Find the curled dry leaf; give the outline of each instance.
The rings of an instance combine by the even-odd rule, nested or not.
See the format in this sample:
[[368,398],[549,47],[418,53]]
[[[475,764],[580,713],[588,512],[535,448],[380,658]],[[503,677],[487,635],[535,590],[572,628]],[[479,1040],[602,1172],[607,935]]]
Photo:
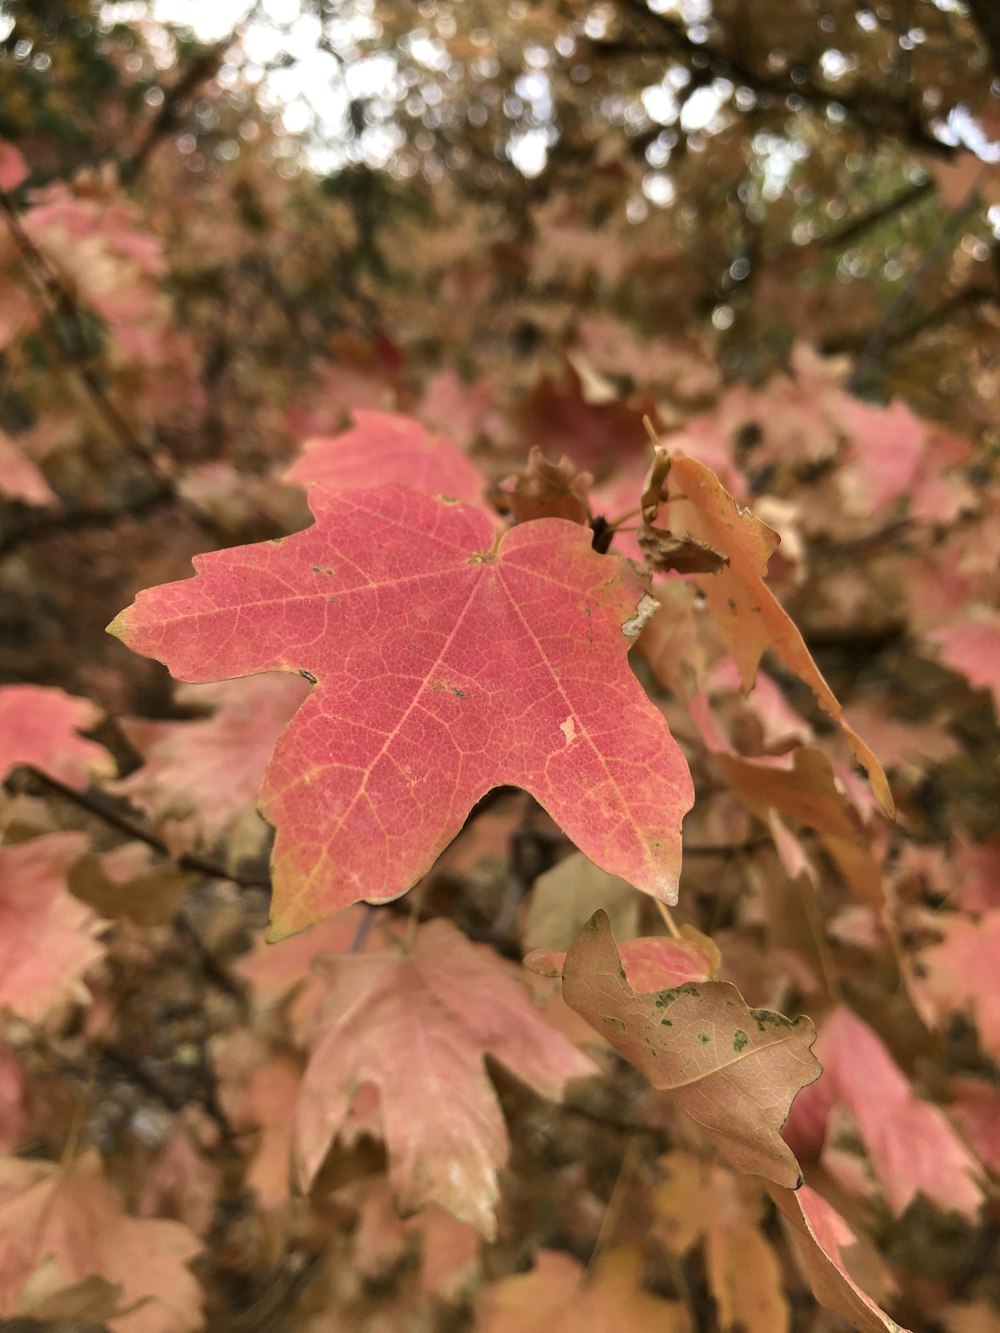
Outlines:
[[769,1191],[783,1218],[809,1280],[815,1297],[822,1306],[839,1314],[859,1333],[908,1333],[884,1312],[854,1281],[844,1265],[843,1251],[855,1243],[857,1239],[844,1220],[828,1202],[806,1185],[795,1192],[770,1186]]
[[687,532],[654,526],[664,493],[664,488],[671,464],[670,453],[658,448],[643,485],[640,504],[641,516],[637,532],[637,540],[647,566],[658,573],[675,572],[683,574],[716,574],[730,562],[728,556]]
[[[726,646],[739,667],[745,690],[752,686],[763,652],[770,647],[785,665],[809,686],[821,707],[838,722],[854,755],[867,771],[873,789],[885,813],[893,818],[895,807],[883,769],[875,755],[844,721],[841,706],[812,658],[799,630],[764,583],[768,560],[778,545],[778,535],[750,512],[740,507],[709,468],[693,459],[680,456],[670,458],[669,477],[671,523],[727,556],[728,564],[713,577],[703,576],[700,582]],[[662,467],[667,451],[658,445],[651,474]]]
[[102,717],[101,710],[89,700],[70,695],[59,688],[23,684],[0,687],[0,777],[5,777],[18,765],[29,765],[69,785],[80,787],[87,785],[93,775],[114,776],[115,763],[104,747],[76,733],[97,727]]
[[590,473],[579,472],[571,460],[564,455],[555,463],[546,458],[535,445],[530,451],[527,464],[515,478],[515,483],[509,494],[511,510],[516,521],[523,522],[545,517],[554,517],[585,525],[590,521],[589,489],[593,479]]
[[434,1201],[491,1238],[495,1233],[494,1209],[498,1195],[497,1172],[507,1159],[508,1143],[503,1116],[482,1062],[487,1051],[542,1095],[558,1098],[568,1080],[593,1073],[593,1065],[535,1011],[522,985],[493,957],[473,946],[450,924],[440,919],[421,928],[411,952],[344,956],[329,963],[330,993],[318,1022],[315,1044],[303,1084],[296,1119],[296,1153],[304,1183],[312,1183],[360,1088],[377,1086],[391,1182],[404,1212]]
[[840,788],[830,760],[820,749],[804,745],[793,752],[790,765],[786,758],[753,761],[728,753],[714,753],[712,762],[742,804],[769,826],[786,871],[793,876],[801,868],[813,873],[801,845],[783,822],[785,817],[815,830],[845,880],[859,898],[875,906],[881,906],[883,895],[880,865],[869,850],[856,808]]
[[517,526],[497,540],[490,519],[478,509],[390,486],[350,493],[310,492],[316,526],[282,540],[197,557],[198,577],[144,592],[109,628],[138,652],[164,661],[178,678],[199,682],[281,669],[303,675],[316,686],[276,746],[264,780],[260,808],[274,826],[272,937],[277,938],[358,899],[387,901],[407,891],[459,831],[472,805],[492,787],[511,783],[531,792],[591,860],[654,896],[675,902],[680,864],[680,822],[694,799],[690,771],[666,723],[629,668],[627,646],[647,613],[644,579],[625,561],[593,552],[587,529],[554,518]]
[[737,1169],[766,1176],[793,1189],[800,1181],[800,1168],[779,1134],[795,1094],[818,1076],[820,1066],[809,1051],[816,1033],[807,1017],[793,1021],[772,1011],[749,1008],[734,986],[723,982],[688,983],[639,995],[629,983],[606,913],[598,912],[581,932],[567,954],[563,970],[563,997],[625,1058],[638,1067],[653,1087],[669,1094],[672,1102],[691,1116]]

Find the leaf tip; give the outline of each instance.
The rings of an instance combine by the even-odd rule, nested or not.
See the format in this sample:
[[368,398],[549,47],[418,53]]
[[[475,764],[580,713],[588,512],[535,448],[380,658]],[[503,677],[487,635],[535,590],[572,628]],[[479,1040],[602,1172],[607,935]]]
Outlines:
[[128,611],[132,608],[126,608],[117,615],[105,628],[105,632],[125,642],[128,630]]

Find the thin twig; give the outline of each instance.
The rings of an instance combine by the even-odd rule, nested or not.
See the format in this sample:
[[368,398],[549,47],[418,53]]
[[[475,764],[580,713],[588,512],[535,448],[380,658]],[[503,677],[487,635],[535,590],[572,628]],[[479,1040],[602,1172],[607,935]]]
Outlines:
[[674,939],[679,940],[683,938],[681,932],[677,926],[669,907],[657,898],[656,905],[663,921],[667,928],[668,932]]
[[243,872],[231,870],[223,864],[194,853],[185,852],[175,856],[165,841],[139,820],[118,809],[100,794],[93,791],[80,791],[37,769],[31,769],[33,775],[44,784],[81,808],[132,838],[142,842],[165,857],[180,869],[195,871],[213,878],[223,879],[243,887],[271,888],[271,876],[258,872]]
[[57,271],[27,233],[16,208],[7,192],[0,188],[0,208],[9,232],[19,251],[37,297],[41,315],[57,346],[61,343],[59,320],[60,316],[67,319],[74,336],[71,351],[73,368],[79,376],[94,408],[115,439],[130,453],[138,458],[159,478],[163,478],[163,470],[152,451],[136,434],[108,396],[95,373],[87,363],[86,335],[82,327],[79,306],[73,294],[67,289]]

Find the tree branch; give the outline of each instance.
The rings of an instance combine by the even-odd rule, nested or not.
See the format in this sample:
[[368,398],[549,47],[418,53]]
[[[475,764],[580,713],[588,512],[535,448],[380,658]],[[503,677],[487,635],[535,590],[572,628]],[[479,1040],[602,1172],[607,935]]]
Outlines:
[[82,324],[79,306],[73,294],[65,287],[59,274],[28,234],[8,193],[0,188],[0,208],[10,234],[20,254],[37,299],[40,314],[57,345],[63,342],[59,320],[65,319],[72,334],[70,352],[72,363],[97,413],[115,439],[157,477],[163,478],[163,472],[151,450],[135,433],[109,397],[88,362],[87,336]]
[[911,146],[936,156],[951,160],[955,150],[930,133],[907,99],[888,97],[875,87],[858,88],[850,95],[830,92],[809,76],[802,83],[753,69],[738,54],[692,39],[683,21],[666,14],[652,11],[644,0],[617,0],[618,5],[647,35],[647,43],[631,48],[627,42],[595,42],[592,49],[619,52],[631,50],[646,54],[658,51],[710,66],[713,73],[756,92],[783,99],[793,96],[824,110],[837,106],[854,122],[871,134],[881,137],[900,137]]

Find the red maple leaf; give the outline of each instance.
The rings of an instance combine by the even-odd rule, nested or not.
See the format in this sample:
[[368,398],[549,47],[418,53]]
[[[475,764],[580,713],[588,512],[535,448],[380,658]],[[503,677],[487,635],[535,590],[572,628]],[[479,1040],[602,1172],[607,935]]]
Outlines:
[[354,428],[336,436],[306,441],[303,454],[287,471],[284,479],[302,484],[318,482],[333,489],[343,490],[394,482],[425,493],[442,495],[477,504],[485,487],[484,475],[451,440],[428,429],[419,422],[399,414],[370,410],[356,410]]
[[661,714],[629,671],[626,652],[646,613],[645,580],[627,562],[593,552],[586,528],[551,518],[515,527],[498,539],[485,511],[391,486],[337,494],[316,486],[310,496],[317,524],[286,539],[197,557],[198,577],[146,591],[109,628],[136,651],[163,661],[181,680],[206,681],[273,670],[300,672],[316,686],[275,749],[264,780],[260,808],[276,829],[272,937],[279,937],[358,899],[388,901],[407,891],[455,836],[472,806],[491,788],[510,783],[530,791],[592,861],[654,895],[675,902],[680,862],[680,823],[694,796],[688,767]]
[[363,1085],[376,1086],[393,1186],[406,1212],[432,1200],[492,1237],[498,1170],[506,1160],[508,1143],[502,1114],[482,1061],[488,1051],[541,1094],[557,1098],[568,1080],[593,1073],[593,1065],[535,1010],[527,994],[504,966],[469,942],[448,922],[439,919],[421,928],[412,951],[343,956],[330,962],[331,989],[299,1101],[296,1130],[297,1152],[303,1175],[311,1183]]
[[60,780],[75,786],[85,786],[93,774],[114,775],[115,763],[106,750],[96,742],[80,737],[77,732],[95,727],[101,719],[101,710],[89,700],[70,695],[60,689],[27,684],[16,684],[0,688],[0,778],[19,765],[30,765]]
[[59,1002],[88,998],[82,980],[84,973],[105,951],[94,937],[102,925],[90,908],[66,892],[67,871],[85,852],[88,841],[86,834],[67,832],[38,837],[0,850],[0,1009],[5,1005],[26,1019],[39,1020]]

